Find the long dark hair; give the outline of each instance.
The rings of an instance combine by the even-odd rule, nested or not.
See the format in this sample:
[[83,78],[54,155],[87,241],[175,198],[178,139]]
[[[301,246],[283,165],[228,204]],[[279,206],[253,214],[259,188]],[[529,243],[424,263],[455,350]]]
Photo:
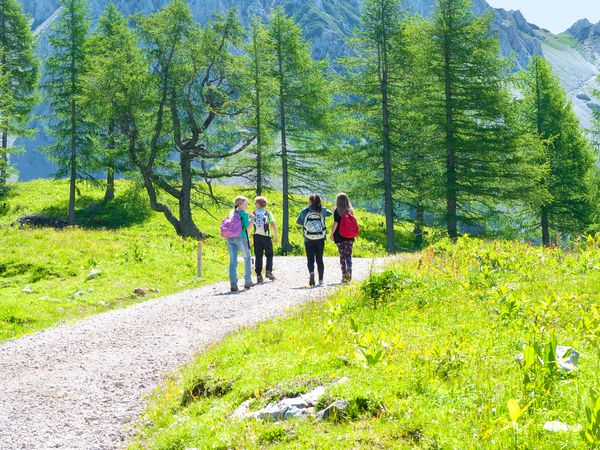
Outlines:
[[309,197],[309,199],[310,205],[314,208],[316,212],[322,212],[322,205],[320,196],[318,194],[314,194]]

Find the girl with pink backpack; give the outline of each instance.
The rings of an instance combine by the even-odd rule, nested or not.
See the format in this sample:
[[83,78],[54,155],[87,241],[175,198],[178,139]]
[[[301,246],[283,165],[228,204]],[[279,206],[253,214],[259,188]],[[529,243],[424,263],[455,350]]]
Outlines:
[[239,195],[234,202],[234,208],[228,216],[222,221],[221,228],[221,236],[227,239],[227,245],[230,257],[229,268],[229,277],[231,285],[231,292],[239,292],[237,273],[238,257],[238,253],[241,252],[244,260],[244,271],[245,289],[249,289],[254,286],[251,273],[252,269],[251,256],[248,237],[248,229],[253,226],[254,215],[247,213],[248,205],[248,198]]
[[353,208],[348,196],[344,193],[339,193],[336,198],[336,207],[334,211],[334,223],[331,232],[330,239],[337,244],[340,258],[340,263],[342,274],[342,283],[349,283],[352,279],[352,258],[353,244],[355,239],[359,233],[359,227],[355,217]]

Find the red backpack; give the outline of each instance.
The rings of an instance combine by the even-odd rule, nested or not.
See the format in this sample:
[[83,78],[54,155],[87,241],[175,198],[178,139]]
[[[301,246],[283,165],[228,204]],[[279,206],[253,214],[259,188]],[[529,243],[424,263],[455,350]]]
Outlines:
[[356,238],[359,234],[359,226],[356,219],[354,215],[348,212],[342,215],[341,217],[339,231],[340,235],[345,238]]

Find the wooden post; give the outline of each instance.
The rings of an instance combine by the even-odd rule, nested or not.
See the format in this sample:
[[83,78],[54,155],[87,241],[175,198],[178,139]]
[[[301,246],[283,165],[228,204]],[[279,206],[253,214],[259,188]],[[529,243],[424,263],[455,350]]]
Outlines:
[[197,277],[198,279],[202,278],[202,259],[203,241],[199,239],[198,243],[197,260]]

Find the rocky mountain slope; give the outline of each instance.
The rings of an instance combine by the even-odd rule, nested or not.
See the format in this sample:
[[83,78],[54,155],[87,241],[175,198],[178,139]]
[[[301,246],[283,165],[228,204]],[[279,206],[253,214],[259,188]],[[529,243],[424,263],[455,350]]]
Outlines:
[[[585,20],[578,22],[564,34],[557,36],[528,22],[519,11],[509,11],[491,8],[485,0],[474,0],[473,9],[476,14],[493,13],[492,29],[499,36],[503,55],[514,57],[517,68],[526,66],[532,55],[543,54],[549,59],[561,77],[564,85],[573,98],[575,107],[584,124],[589,125],[593,109],[597,107],[590,95],[600,68],[600,24],[594,25]],[[345,40],[360,23],[360,10],[363,0],[189,0],[194,17],[201,22],[206,22],[212,15],[235,7],[244,21],[256,14],[265,17],[277,6],[283,6],[288,14],[293,15],[303,27],[306,37],[312,40],[315,56],[321,58],[328,56],[333,60],[346,52]],[[25,154],[12,157],[23,180],[49,176],[52,172],[52,167],[36,149],[48,142],[49,138],[40,126],[40,132],[36,138],[23,143],[27,150]],[[22,0],[25,10],[32,18],[32,25],[39,33],[39,53],[43,58],[49,51],[47,37],[49,29],[59,7],[59,0]],[[112,0],[124,14],[154,12],[170,0]],[[405,5],[410,11],[428,17],[433,11],[436,0],[406,0]],[[94,25],[97,21],[109,0],[89,0],[90,14]]]

